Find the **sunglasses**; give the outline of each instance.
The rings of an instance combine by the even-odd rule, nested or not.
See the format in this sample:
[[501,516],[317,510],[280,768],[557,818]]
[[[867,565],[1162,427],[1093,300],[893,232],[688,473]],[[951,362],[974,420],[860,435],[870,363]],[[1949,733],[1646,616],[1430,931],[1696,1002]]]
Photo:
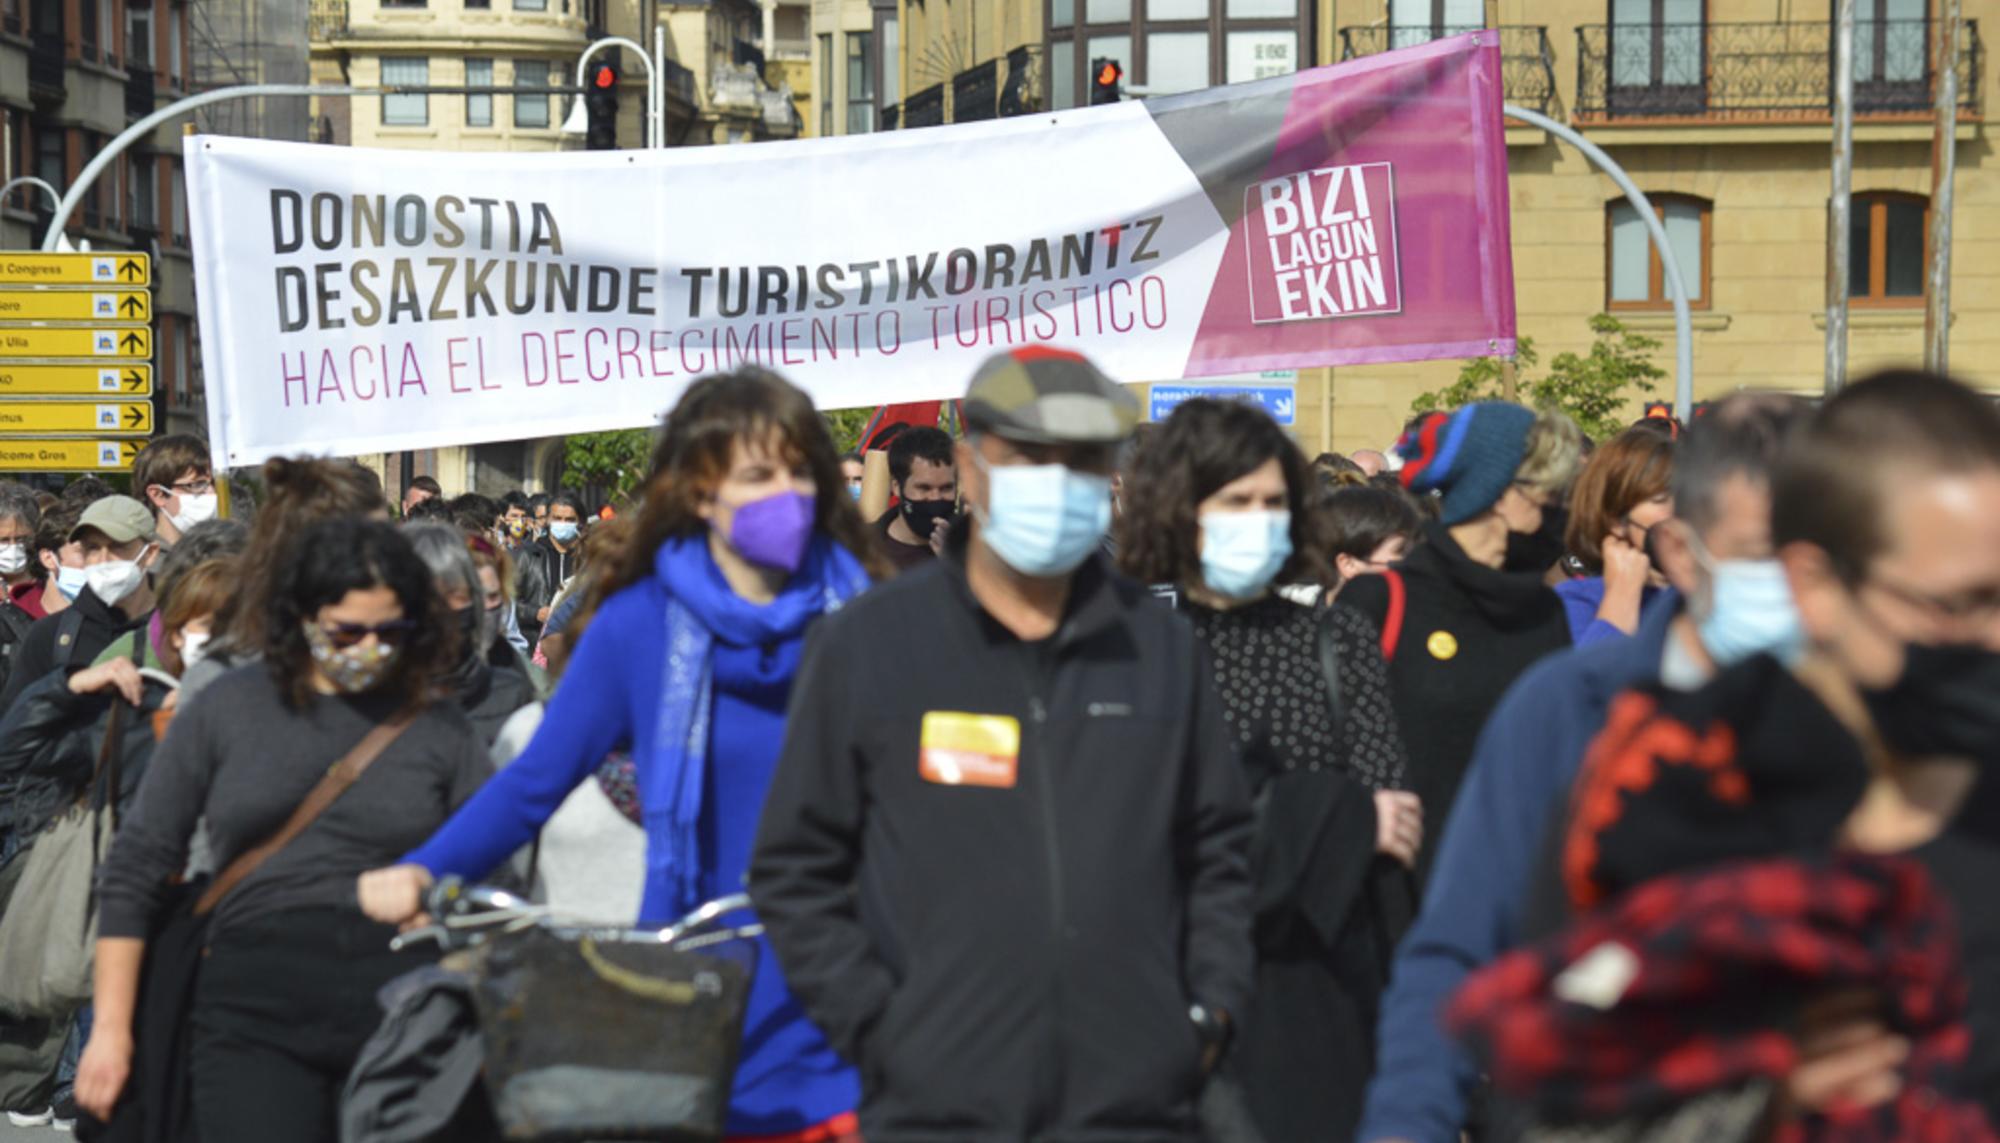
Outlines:
[[372,626],[368,625],[346,623],[321,625],[321,630],[334,647],[343,649],[355,646],[372,634],[381,642],[393,643],[396,637],[410,633],[416,629],[416,623],[403,619]]

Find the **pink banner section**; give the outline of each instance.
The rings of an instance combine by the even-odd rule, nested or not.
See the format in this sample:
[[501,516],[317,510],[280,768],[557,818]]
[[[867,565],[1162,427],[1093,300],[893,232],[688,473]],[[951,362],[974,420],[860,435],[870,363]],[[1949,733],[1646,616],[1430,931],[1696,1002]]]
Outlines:
[[1225,217],[1237,216],[1188,364],[1187,375],[1511,354],[1516,337],[1498,35],[1488,30],[1297,75],[1277,141],[1261,173],[1244,170],[1240,203],[1230,202]]

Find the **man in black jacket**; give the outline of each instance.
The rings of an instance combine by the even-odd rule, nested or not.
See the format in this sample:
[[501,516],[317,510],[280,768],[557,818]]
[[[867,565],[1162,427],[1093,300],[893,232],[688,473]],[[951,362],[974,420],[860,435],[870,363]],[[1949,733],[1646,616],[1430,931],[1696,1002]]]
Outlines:
[[1186,622],[1113,573],[1097,548],[1110,516],[1109,470],[1137,415],[1134,399],[1077,355],[1035,349],[997,356],[975,376],[963,412],[973,435],[957,449],[972,521],[955,530],[944,557],[860,598],[810,635],[750,870],[750,889],[792,990],[863,1077],[862,1135],[872,1143],[1056,1140],[1073,1143],[1193,1140],[1192,1102],[1250,988],[1247,797],[1208,671]]
[[82,546],[89,584],[65,610],[37,621],[23,637],[4,691],[0,693],[1,715],[27,687],[59,668],[66,672],[90,666],[98,655],[121,635],[145,621],[156,603],[149,572],[161,549],[153,513],[133,498],[111,495],[94,502],[87,507],[69,538]]

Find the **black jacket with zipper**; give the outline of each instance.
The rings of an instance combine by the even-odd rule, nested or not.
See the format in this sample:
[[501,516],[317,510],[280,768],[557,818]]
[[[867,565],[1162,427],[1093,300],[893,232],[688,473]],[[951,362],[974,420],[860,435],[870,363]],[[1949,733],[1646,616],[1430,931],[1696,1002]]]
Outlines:
[[[1190,1140],[1203,1046],[1189,1015],[1192,1004],[1243,1012],[1251,980],[1248,799],[1205,659],[1190,625],[1094,557],[1077,572],[1067,611],[1054,638],[1026,645],[983,611],[965,583],[963,533],[944,558],[873,591],[818,624],[808,638],[779,762],[749,871],[750,890],[792,990],[863,1077],[862,1134],[872,1143],[1143,1143]],[[1019,723],[1020,743],[1013,785],[948,785],[925,779],[919,765],[927,714],[999,716]]]

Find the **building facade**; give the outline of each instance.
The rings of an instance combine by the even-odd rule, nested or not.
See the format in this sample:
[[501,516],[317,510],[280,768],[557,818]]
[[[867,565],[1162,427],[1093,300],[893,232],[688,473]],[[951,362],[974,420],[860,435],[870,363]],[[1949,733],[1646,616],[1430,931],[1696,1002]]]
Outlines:
[[[192,92],[195,68],[189,5],[181,0],[0,0],[0,182],[32,175],[65,192],[106,143],[157,107]],[[154,424],[163,432],[202,431],[205,426],[179,128],[169,125],[124,152],[92,185],[65,228],[71,243],[99,250],[136,250],[153,255]],[[53,218],[54,203],[38,188],[21,187],[0,202],[0,248],[37,249]]]
[[[896,0],[814,0],[814,128],[824,133],[961,121],[1086,103],[1091,60],[1116,59],[1128,84],[1155,95],[1268,77],[1488,26],[1500,32],[1507,100],[1577,126],[1628,170],[1657,206],[1695,298],[1694,367],[1698,400],[1753,386],[1817,395],[1823,384],[1827,224],[1831,174],[1832,0]],[[1849,373],[1921,361],[1939,0],[1858,0]],[[1671,372],[1673,324],[1659,265],[1641,221],[1609,178],[1549,134],[1510,120],[1507,134],[1519,328],[1546,362],[1559,352],[1588,350],[1593,315],[1603,312],[1664,343],[1655,358]],[[1964,24],[1951,57],[1959,82],[1951,301],[1953,370],[2000,388],[2000,269],[2000,167],[1986,115],[1999,91],[1985,38],[2000,26],[2000,0],[1962,0]],[[1298,439],[1309,449],[1379,447],[1395,439],[1416,395],[1451,382],[1456,361],[1300,371]]]

